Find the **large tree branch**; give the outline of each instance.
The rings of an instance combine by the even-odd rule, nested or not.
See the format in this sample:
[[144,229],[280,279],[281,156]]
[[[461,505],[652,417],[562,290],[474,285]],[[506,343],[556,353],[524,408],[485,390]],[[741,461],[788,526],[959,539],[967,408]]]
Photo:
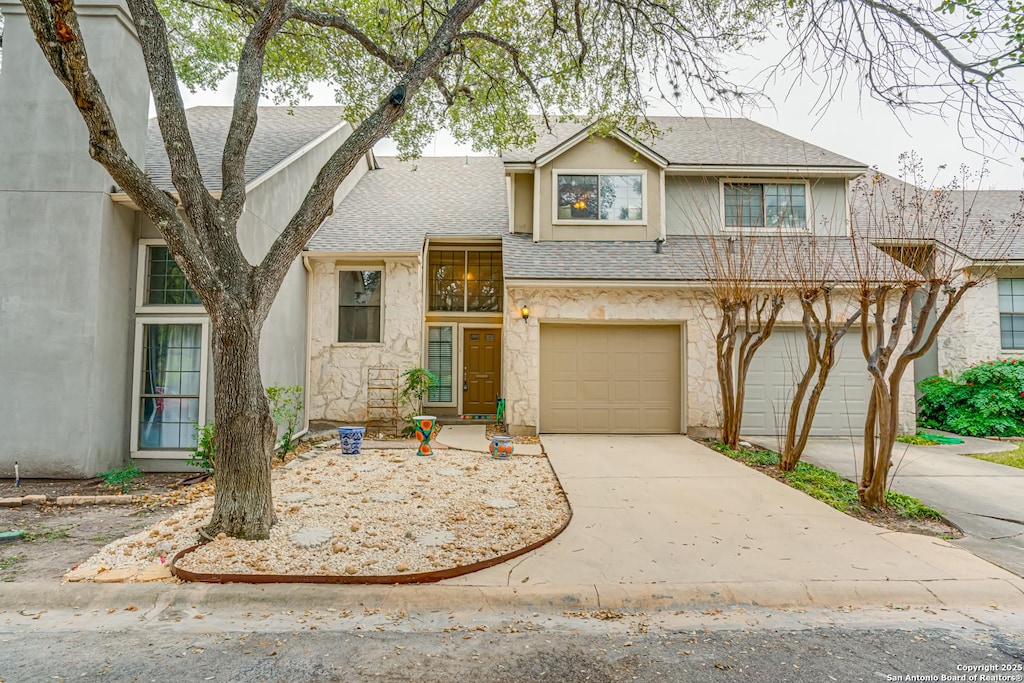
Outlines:
[[[245,198],[245,157],[257,124],[257,108],[262,89],[264,61],[268,42],[280,29],[286,18],[286,0],[269,0],[255,22],[246,39],[239,60],[237,80],[232,117],[222,156],[222,195],[218,205],[217,215],[219,232],[234,228],[243,209]],[[240,250],[235,256],[241,256]]]
[[390,96],[377,107],[342,144],[321,169],[299,208],[274,242],[257,269],[256,280],[260,288],[259,305],[268,311],[272,301],[291,265],[333,207],[333,196],[339,185],[377,141],[386,135],[403,113],[405,102],[415,94],[450,53],[449,47],[464,22],[483,4],[483,0],[458,0],[451,7],[427,46],[401,78]]

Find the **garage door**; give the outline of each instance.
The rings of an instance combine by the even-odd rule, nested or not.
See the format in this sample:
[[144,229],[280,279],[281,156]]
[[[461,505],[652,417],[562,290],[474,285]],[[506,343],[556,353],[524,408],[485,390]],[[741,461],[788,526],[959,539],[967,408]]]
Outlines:
[[540,431],[547,433],[680,433],[681,377],[680,326],[616,326],[543,324],[541,328],[540,403]]
[[[777,327],[764,345],[757,351],[748,375],[744,407],[742,434],[754,436],[784,434],[789,401],[806,356],[806,344],[803,329]],[[817,436],[849,435],[862,432],[871,385],[860,348],[860,328],[852,328],[840,344],[837,363],[832,371],[818,407],[811,434]]]

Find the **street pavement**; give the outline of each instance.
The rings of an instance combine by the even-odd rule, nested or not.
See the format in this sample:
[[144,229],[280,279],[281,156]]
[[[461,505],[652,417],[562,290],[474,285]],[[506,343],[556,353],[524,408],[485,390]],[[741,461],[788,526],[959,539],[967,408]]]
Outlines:
[[[1024,576],[1024,470],[966,457],[961,454],[1012,450],[1013,444],[977,439],[966,439],[963,445],[919,446],[897,443],[890,486],[893,490],[916,497],[936,509],[965,532],[966,536],[952,542],[1020,576]],[[861,458],[858,440],[843,438],[814,438],[809,441],[804,457],[804,461],[830,469],[853,481],[859,480]]]

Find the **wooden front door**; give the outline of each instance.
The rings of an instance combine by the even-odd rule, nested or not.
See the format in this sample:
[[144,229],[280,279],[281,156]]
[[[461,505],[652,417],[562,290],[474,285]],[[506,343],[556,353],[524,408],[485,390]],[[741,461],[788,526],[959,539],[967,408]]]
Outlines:
[[464,329],[463,354],[464,363],[462,413],[467,414],[497,414],[497,398],[500,392],[501,344],[501,330],[497,328],[468,329]]

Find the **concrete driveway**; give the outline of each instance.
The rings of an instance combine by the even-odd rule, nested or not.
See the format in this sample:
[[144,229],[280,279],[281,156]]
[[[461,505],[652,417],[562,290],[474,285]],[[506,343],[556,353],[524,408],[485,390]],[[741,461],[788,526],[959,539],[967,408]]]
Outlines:
[[[891,489],[916,497],[940,511],[968,535],[952,542],[1020,576],[1024,576],[1024,470],[966,457],[960,453],[996,452],[1010,450],[1012,444],[965,438],[965,445],[915,446],[898,443],[894,456],[894,474],[891,478]],[[804,458],[807,462],[833,470],[855,482],[859,479],[861,457],[860,440],[843,438],[827,439],[810,439]]]
[[640,437],[598,436],[544,436],[544,447],[575,512],[569,527],[551,543],[516,560],[444,583],[461,585],[550,587],[591,585],[614,591],[631,584],[684,584],[705,586],[710,595],[727,594],[755,602],[778,591],[793,591],[835,604],[858,604],[858,596],[871,595],[874,602],[933,601],[972,592],[966,584],[974,583],[1010,600],[1021,601],[1020,583],[1015,576],[940,539],[893,532],[861,522],[682,436]]

